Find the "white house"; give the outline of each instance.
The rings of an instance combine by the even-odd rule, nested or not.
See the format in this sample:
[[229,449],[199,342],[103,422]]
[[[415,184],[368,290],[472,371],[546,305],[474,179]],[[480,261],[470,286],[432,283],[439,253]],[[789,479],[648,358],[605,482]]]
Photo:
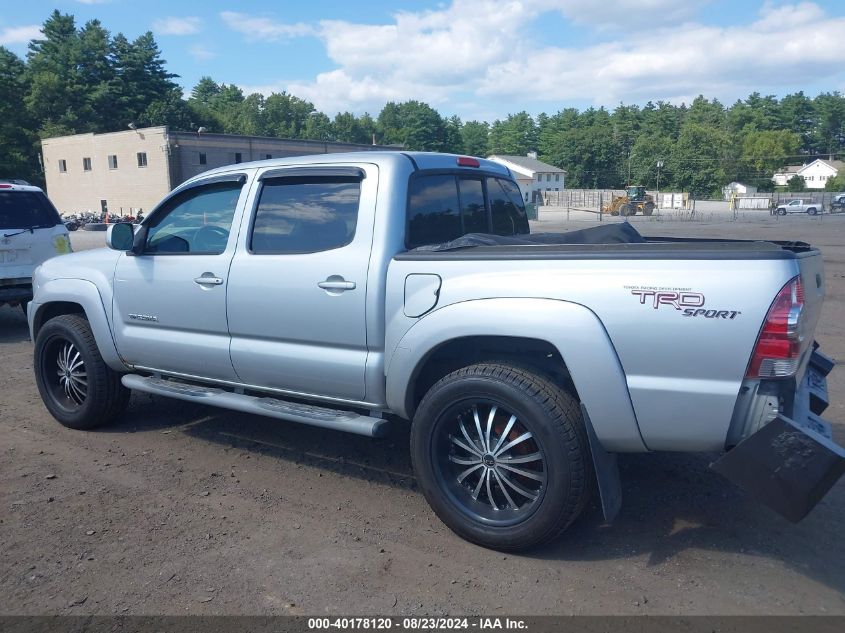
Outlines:
[[508,167],[511,171],[520,188],[523,197],[526,202],[537,202],[541,197],[541,191],[562,191],[565,187],[565,179],[566,171],[538,160],[536,152],[531,152],[525,156],[507,155],[492,155],[487,158]]
[[802,169],[803,165],[791,165],[782,168],[775,172],[772,178],[772,180],[776,186],[786,186],[789,180],[796,175],[800,169]]
[[730,200],[734,195],[739,196],[750,196],[756,194],[758,190],[757,187],[734,181],[729,184],[722,189],[725,200]]
[[809,189],[824,189],[829,179],[836,177],[841,170],[845,169],[845,162],[838,160],[830,160],[818,159],[805,165],[799,170],[798,174],[804,178],[805,186]]
[[804,180],[806,188],[811,189],[824,189],[828,180],[835,177],[843,170],[845,170],[845,162],[840,160],[824,159],[817,159],[801,166],[789,166],[777,171],[773,176],[772,180],[776,185],[783,186],[787,185],[789,179],[796,175],[801,176]]

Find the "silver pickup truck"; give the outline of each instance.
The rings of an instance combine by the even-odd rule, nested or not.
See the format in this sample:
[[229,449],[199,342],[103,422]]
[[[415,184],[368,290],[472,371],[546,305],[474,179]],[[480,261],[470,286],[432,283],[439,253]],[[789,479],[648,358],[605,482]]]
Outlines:
[[209,171],[177,187],[135,230],[127,223],[111,226],[106,248],[49,259],[35,274],[35,296],[28,310],[37,385],[47,409],[64,426],[85,430],[116,420],[133,390],[369,436],[383,435],[389,425],[411,420],[411,453],[417,481],[434,511],[453,531],[477,543],[507,551],[554,539],[581,513],[595,492],[608,521],[618,513],[621,500],[616,454],[655,451],[720,452],[714,468],[793,521],[805,516],[842,474],[845,458],[819,415],[827,405],[826,376],[834,364],[814,348],[813,336],[825,291],[820,251],[803,243],[644,238],[626,222],[568,233],[532,235],[518,187],[506,167],[483,159],[430,153],[374,152],[305,157],[240,164]]

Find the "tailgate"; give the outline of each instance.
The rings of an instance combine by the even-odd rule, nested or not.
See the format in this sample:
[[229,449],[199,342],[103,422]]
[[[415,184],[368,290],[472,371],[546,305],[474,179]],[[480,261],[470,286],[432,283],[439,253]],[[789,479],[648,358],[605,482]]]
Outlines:
[[[804,293],[804,308],[802,318],[802,334],[810,352],[812,348],[811,344],[814,338],[814,333],[820,318],[825,291],[823,260],[820,251],[814,249],[800,255],[796,260],[799,267],[799,272]],[[798,376],[803,374],[810,356],[807,352],[799,369]]]

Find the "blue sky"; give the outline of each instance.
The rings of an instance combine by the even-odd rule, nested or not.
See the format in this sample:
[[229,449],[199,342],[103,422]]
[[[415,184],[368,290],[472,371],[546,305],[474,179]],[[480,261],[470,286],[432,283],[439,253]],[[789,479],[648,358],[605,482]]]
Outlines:
[[223,0],[74,0],[16,3],[0,0],[0,44],[24,56],[27,40],[54,8],[76,15],[79,24],[97,17],[107,29],[133,37],[152,29],[171,71],[180,75],[179,82],[188,91],[202,75],[264,93],[285,90],[308,99],[330,115],[342,110],[377,113],[387,100],[418,99],[429,102],[443,114],[491,120],[521,110],[552,113],[564,107],[614,106],[621,102],[641,104],[649,100],[688,101],[699,93],[730,102],[753,91],[779,95],[800,90],[812,95],[822,91],[845,90],[845,3],[841,0],[788,1],[738,0],[461,0],[388,2],[381,0],[359,2]]

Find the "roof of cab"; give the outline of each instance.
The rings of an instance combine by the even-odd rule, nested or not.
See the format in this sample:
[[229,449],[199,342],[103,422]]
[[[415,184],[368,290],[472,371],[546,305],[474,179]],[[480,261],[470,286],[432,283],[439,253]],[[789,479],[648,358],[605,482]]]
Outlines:
[[[300,165],[331,164],[355,162],[364,162],[378,164],[393,164],[405,162],[414,169],[465,169],[471,172],[475,167],[458,167],[457,162],[459,155],[443,153],[388,151],[365,151],[308,155],[279,158],[233,164],[215,168],[193,177],[188,182],[240,170],[291,166]],[[499,163],[481,158],[477,158],[481,169],[510,176],[509,170]]]
[[17,191],[40,192],[44,192],[41,188],[36,186],[19,184],[13,182],[5,181],[0,180],[0,191]]

